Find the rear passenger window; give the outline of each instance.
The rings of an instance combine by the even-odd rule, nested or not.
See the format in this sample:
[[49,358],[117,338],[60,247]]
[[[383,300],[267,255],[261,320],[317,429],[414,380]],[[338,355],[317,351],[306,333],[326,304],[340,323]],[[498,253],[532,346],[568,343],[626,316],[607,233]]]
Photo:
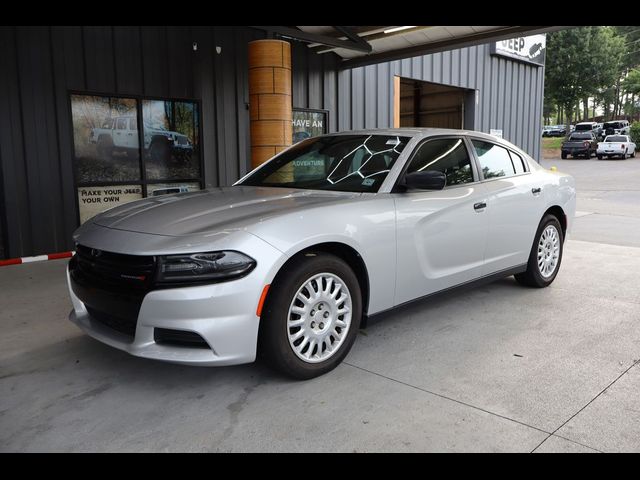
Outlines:
[[509,151],[511,158],[515,171],[516,174],[526,173],[526,168],[524,164],[524,162],[521,156],[511,151]]
[[462,138],[449,138],[430,140],[419,146],[410,163],[406,173],[433,170],[443,172],[446,176],[446,186],[458,185],[473,182],[474,180],[470,157]]
[[515,174],[515,170],[508,151],[504,148],[489,142],[477,140],[472,140],[473,145],[478,156],[482,172],[485,179],[511,176]]

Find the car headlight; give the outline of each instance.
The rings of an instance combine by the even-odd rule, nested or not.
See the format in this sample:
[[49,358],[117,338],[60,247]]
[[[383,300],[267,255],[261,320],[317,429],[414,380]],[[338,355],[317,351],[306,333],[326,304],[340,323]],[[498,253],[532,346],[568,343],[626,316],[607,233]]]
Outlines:
[[158,256],[158,274],[157,279],[158,283],[220,282],[240,278],[251,272],[256,267],[256,261],[248,256],[236,251],[219,251],[213,252],[177,255]]

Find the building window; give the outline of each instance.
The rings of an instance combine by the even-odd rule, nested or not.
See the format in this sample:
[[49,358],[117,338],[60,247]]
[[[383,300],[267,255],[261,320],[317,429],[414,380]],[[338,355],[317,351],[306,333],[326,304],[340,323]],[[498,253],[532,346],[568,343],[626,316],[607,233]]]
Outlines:
[[71,94],[71,108],[73,128],[76,184],[81,224],[100,212],[118,205],[144,197],[198,190],[202,187],[203,178],[200,139],[199,104],[195,101],[106,96],[79,94]]

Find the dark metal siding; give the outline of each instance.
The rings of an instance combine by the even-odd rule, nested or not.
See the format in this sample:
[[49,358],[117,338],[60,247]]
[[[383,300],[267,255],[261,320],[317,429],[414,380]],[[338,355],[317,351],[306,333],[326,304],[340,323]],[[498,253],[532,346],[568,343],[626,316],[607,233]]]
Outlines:
[[[71,234],[78,224],[73,172],[73,147],[68,90],[111,94],[187,98],[201,100],[202,142],[206,186],[229,185],[247,172],[249,165],[249,141],[247,59],[247,42],[266,36],[263,31],[240,27],[89,26],[85,27],[0,27],[0,216],[0,239],[5,237],[4,253],[0,251],[0,258],[40,254],[66,250],[72,247]],[[294,44],[295,61],[305,68],[294,75],[294,104],[301,107],[324,108],[331,110],[330,125],[333,131],[337,128],[335,83],[337,78],[333,56],[310,55],[304,45]],[[194,41],[199,45],[197,51],[192,50]]]
[[337,74],[338,58],[332,54],[317,55],[309,53],[306,44],[298,42],[292,42],[292,64],[293,68],[292,79],[292,102],[294,108],[324,109],[329,111],[329,132],[335,132],[338,128],[338,116]]
[[544,83],[544,68],[511,61],[503,58],[490,56],[490,45],[480,45],[417,57],[339,71],[338,76],[338,130],[378,127],[390,127],[393,123],[393,76],[397,75],[408,78],[446,84],[476,90],[477,105],[473,105],[473,125],[464,126],[488,133],[490,129],[502,129],[504,138],[516,144],[535,158],[539,158],[540,150],[541,113]]
[[[71,234],[77,225],[76,191],[74,187],[72,130],[68,94],[69,90],[111,94],[193,98],[201,101],[202,140],[205,186],[229,185],[247,172],[249,165],[249,142],[247,58],[247,42],[265,36],[263,31],[240,27],[91,26],[87,27],[0,27],[0,239],[4,235],[4,257],[12,257],[62,251],[71,248]],[[370,127],[389,127],[393,120],[393,75],[478,89],[477,103],[471,113],[476,129],[502,128],[506,137],[537,157],[539,151],[540,111],[542,105],[543,69],[489,56],[489,46],[473,47],[341,71],[338,58],[334,54],[315,55],[302,43],[293,41],[293,107],[328,109],[330,131]],[[196,52],[191,45],[199,44]]]

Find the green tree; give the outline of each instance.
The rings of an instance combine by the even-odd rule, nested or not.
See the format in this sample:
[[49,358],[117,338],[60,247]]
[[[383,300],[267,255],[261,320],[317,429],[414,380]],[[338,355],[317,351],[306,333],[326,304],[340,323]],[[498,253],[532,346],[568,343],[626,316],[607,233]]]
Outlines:
[[640,148],[640,122],[636,122],[632,124],[630,131],[630,135],[632,140],[636,145],[636,150],[637,152]]
[[631,117],[634,118],[636,111],[636,96],[640,95],[640,69],[636,68],[628,72],[626,77],[622,81],[622,87],[626,95],[630,96],[630,100],[626,106],[625,104],[626,109]]
[[612,27],[582,27],[555,32],[548,35],[547,46],[546,74],[545,81],[550,97],[555,99],[558,105],[566,114],[565,120],[568,132],[574,115],[574,108],[582,101],[587,108],[588,98],[596,96],[603,90],[615,83],[620,76],[621,65],[625,50],[625,41]]

